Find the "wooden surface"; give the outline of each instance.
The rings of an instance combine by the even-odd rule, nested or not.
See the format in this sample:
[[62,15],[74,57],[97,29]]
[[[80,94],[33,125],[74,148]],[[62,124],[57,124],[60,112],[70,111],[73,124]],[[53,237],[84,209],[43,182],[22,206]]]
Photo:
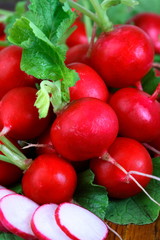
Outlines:
[[[110,227],[114,229],[122,238],[124,240],[160,240],[160,216],[159,219],[155,222],[151,224],[145,225],[132,225],[134,224],[126,225],[118,225],[108,222],[107,223]],[[117,240],[119,239],[115,234],[110,231],[108,236],[107,239],[108,240]]]

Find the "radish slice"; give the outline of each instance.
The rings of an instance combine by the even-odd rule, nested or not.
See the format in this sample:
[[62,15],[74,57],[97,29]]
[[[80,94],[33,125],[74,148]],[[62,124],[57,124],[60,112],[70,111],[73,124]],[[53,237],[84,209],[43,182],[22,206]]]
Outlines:
[[39,205],[34,202],[26,197],[19,194],[14,193],[3,197],[0,202],[0,218],[2,223],[6,229],[7,229],[14,234],[27,240],[33,240],[37,239],[32,231],[30,224],[32,215]]
[[61,228],[68,236],[74,240],[105,240],[108,234],[108,228],[106,224],[99,218],[94,214],[86,209],[75,204],[65,202],[67,203],[63,203],[58,206],[55,212],[55,217],[58,224]]
[[[0,200],[5,196],[9,194],[11,194],[16,193],[12,191],[8,189],[7,189],[4,187],[0,185]],[[0,232],[8,232],[8,231],[3,225],[0,220]]]
[[31,222],[31,226],[33,231],[38,238],[38,239],[43,240],[71,240],[61,229],[57,224],[55,218],[54,213],[55,215],[55,211],[58,205],[56,204],[45,204],[37,208],[37,209],[34,213]]

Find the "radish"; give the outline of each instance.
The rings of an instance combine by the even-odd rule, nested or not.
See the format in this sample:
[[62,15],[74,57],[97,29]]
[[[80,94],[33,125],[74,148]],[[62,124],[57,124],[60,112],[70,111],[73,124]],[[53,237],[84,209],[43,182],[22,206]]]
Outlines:
[[31,139],[39,136],[48,126],[50,122],[50,113],[46,118],[40,119],[39,117],[38,110],[34,105],[36,98],[37,89],[30,87],[18,87],[11,90],[6,94],[5,95],[1,101],[0,106],[1,109],[0,116],[3,127],[1,134],[2,135],[6,134],[14,139],[23,140]]
[[72,165],[61,157],[55,154],[43,154],[34,159],[34,160],[30,167],[26,171],[23,176],[22,181],[22,188],[24,195],[31,199],[39,204],[51,203],[55,203],[57,204],[66,201],[72,200],[73,195],[77,185],[77,175]]
[[[5,196],[9,194],[12,194],[16,192],[13,191],[8,189],[3,187],[4,186],[0,186],[0,200]],[[0,232],[8,232],[8,231],[3,225],[1,222],[1,219],[0,222]]]
[[54,204],[45,204],[37,208],[32,217],[31,224],[32,229],[37,238],[41,240],[70,240],[70,239],[61,229],[58,225],[55,219],[55,211],[58,205]]
[[56,119],[53,123],[51,129],[51,139],[54,146],[57,152],[63,156],[63,157],[72,161],[80,161],[87,160],[94,157],[99,157],[103,155],[107,151],[108,147],[112,144],[116,137],[118,133],[118,122],[117,117],[115,113],[111,107],[106,103],[98,99],[94,98],[82,98],[72,102],[58,115]]
[[160,31],[160,14],[155,13],[151,12],[143,12],[135,15],[130,19],[126,22],[131,23],[132,23],[145,31],[151,38],[153,42],[155,49],[155,53],[160,54],[160,43],[159,39]]
[[93,46],[91,53],[90,59],[91,65],[101,76],[104,80],[108,86],[119,88],[133,86],[136,82],[141,80],[148,72],[151,69],[153,61],[154,53],[153,45],[149,36],[141,29],[135,26],[127,25],[118,25],[111,31],[107,33],[102,33],[97,40]]
[[84,63],[89,65],[89,59],[87,55],[87,53],[89,48],[89,44],[87,43],[82,43],[84,44],[79,44],[69,48],[67,51],[66,56],[65,64],[71,64],[69,63],[79,62]]
[[79,19],[81,18],[77,18],[74,23],[73,23],[71,27],[76,27],[76,28],[67,39],[66,42],[66,43],[68,47],[72,47],[79,44],[84,44],[88,43],[87,35],[86,33],[85,24]]
[[33,233],[30,224],[32,216],[34,212],[37,208],[39,205],[34,202],[26,197],[15,193],[16,194],[11,194],[6,196],[1,199],[0,204],[0,218],[2,223],[8,230],[14,234],[27,240],[36,240],[37,238]]
[[[110,197],[117,198],[127,198],[135,195],[143,190],[139,186],[146,187],[150,180],[146,175],[152,175],[153,168],[152,164],[152,160],[148,152],[143,145],[134,139],[121,137],[117,137],[113,144],[110,147],[107,154],[100,159],[92,159],[90,162],[90,169],[94,172],[95,176],[95,182],[100,185],[105,186]],[[132,175],[136,180],[136,184],[131,176]]]
[[96,71],[87,65],[82,63],[73,63],[68,65],[68,68],[75,70],[78,74],[80,78],[76,83],[74,86],[70,87],[69,92],[70,90],[70,101],[74,101],[73,100],[85,97],[92,97],[97,98],[103,101],[107,101],[109,93],[107,87],[104,82],[102,78],[96,73]]
[[22,48],[12,45],[14,46],[9,46],[0,51],[0,70],[1,68],[0,75],[0,99],[10,90],[16,87],[20,87],[25,86],[35,87],[35,85],[36,81],[34,77],[27,74],[20,69],[20,64],[22,53]]
[[110,99],[110,104],[116,113],[119,121],[119,132],[121,136],[133,138],[141,142],[150,142],[160,134],[160,103],[156,99],[158,94],[160,90],[160,84],[153,95],[148,94],[143,91],[133,88],[125,88],[121,89],[114,93]]
[[57,208],[55,212],[56,221],[61,228],[71,239],[76,240],[105,240],[108,234],[108,228],[107,226],[102,220],[92,213],[84,208],[72,203],[61,203]]

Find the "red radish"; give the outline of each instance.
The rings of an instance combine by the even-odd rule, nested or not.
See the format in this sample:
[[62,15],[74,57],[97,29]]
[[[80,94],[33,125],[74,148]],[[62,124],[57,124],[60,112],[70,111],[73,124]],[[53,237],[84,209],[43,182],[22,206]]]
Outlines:
[[24,195],[28,197],[39,204],[52,203],[60,203],[65,201],[69,201],[72,199],[77,183],[77,176],[75,171],[71,164],[55,154],[44,154],[39,156],[34,160],[32,164],[26,171],[22,179],[22,188]]
[[72,203],[61,203],[57,208],[55,212],[55,216],[58,224],[61,228],[71,239],[76,240],[104,240],[107,238],[108,232],[108,228],[106,224],[99,218],[96,215],[82,207]]
[[128,23],[132,23],[144,30],[151,38],[153,42],[155,49],[155,53],[160,54],[160,42],[159,38],[160,32],[160,14],[158,14],[150,12],[142,12],[137,14],[132,18],[128,20]]
[[141,142],[150,142],[160,134],[160,104],[155,98],[154,93],[152,96],[140,90],[133,88],[124,88],[119,90],[113,94],[110,100],[110,104],[116,113],[119,121],[119,132],[121,136],[133,138]]
[[40,206],[28,198],[19,194],[14,193],[16,194],[10,194],[2,198],[0,202],[0,218],[3,225],[12,233],[27,240],[37,240],[37,238],[32,231],[30,224],[31,223],[31,219],[35,210]]
[[[22,170],[18,167],[15,165],[11,163],[0,160],[0,184],[6,187],[18,183],[18,181],[20,181],[23,174]],[[18,149],[19,147],[19,146],[16,141],[15,141],[12,139],[9,140],[14,144],[14,147],[15,145]],[[1,145],[4,143],[0,141],[0,145]],[[1,152],[0,150],[0,154],[3,155],[5,155]]]
[[22,170],[15,165],[7,162],[3,161],[0,160],[0,184],[3,184],[1,185],[8,187],[6,186],[11,186],[12,184],[19,183],[17,182],[21,179],[23,172],[22,174]]
[[22,53],[22,48],[13,45],[13,46],[6,47],[2,50],[0,52],[0,70],[1,68],[0,75],[0,99],[10,90],[16,87],[23,86],[30,86],[34,87],[36,82],[35,78],[34,77],[27,74],[20,69],[20,64]]
[[67,50],[65,63],[68,64],[75,62],[79,62],[84,63],[89,65],[89,58],[87,57],[87,53],[89,48],[89,44],[87,43],[83,43],[85,44],[79,44],[72,47],[71,47]]
[[0,104],[1,111],[0,116],[3,127],[1,134],[6,134],[14,139],[23,140],[29,139],[37,137],[47,128],[50,121],[50,113],[46,118],[40,119],[39,118],[38,109],[34,106],[34,102],[35,104],[37,90],[35,88],[27,87],[18,87],[20,88],[15,88],[9,91],[2,99]]
[[33,215],[31,222],[31,226],[34,233],[37,237],[40,240],[70,240],[70,239],[61,229],[58,225],[55,219],[55,211],[58,205],[54,204],[45,204],[37,208]]
[[[100,185],[105,186],[110,197],[117,198],[127,198],[135,195],[141,191],[141,189],[130,177],[130,172],[134,171],[142,173],[151,175],[153,170],[152,160],[148,152],[142,144],[137,141],[133,139],[128,138],[118,137],[108,150],[109,156],[103,156],[102,159],[95,159],[91,160],[90,165],[91,169],[95,175],[95,182]],[[150,180],[150,178],[143,176],[138,175],[132,174],[139,184],[144,188],[146,187]],[[125,169],[126,173],[123,172],[116,164],[119,164]],[[110,163],[110,157],[110,155],[112,159]]]
[[[0,186],[0,200],[5,196],[9,194],[13,194],[14,192],[14,191],[7,189],[2,186]],[[8,231],[3,225],[1,222],[1,219],[0,222],[0,232],[8,232]]]
[[131,86],[142,79],[147,73],[151,69],[154,56],[154,52],[153,45],[150,38],[143,30],[138,27],[130,25],[118,25],[111,31],[106,33],[102,33],[97,40],[93,46],[91,53],[90,60],[92,66],[101,76],[106,82],[108,86],[119,88]]
[[73,63],[68,65],[68,68],[75,70],[78,74],[80,79],[79,79],[73,87],[70,87],[69,92],[70,90],[70,101],[85,97],[90,97],[97,98],[103,101],[107,101],[109,93],[107,88],[104,82],[100,76],[96,73],[96,71],[87,65],[82,63]]
[[[37,140],[37,144],[35,144],[36,148],[36,154],[39,155],[44,154],[48,154],[55,153],[55,149],[52,143],[50,133],[50,128],[46,130],[46,132],[45,130],[43,134],[39,136]],[[32,145],[32,144],[29,144],[28,147],[31,146],[32,146]],[[33,147],[34,145],[33,143],[33,145]]]
[[112,144],[116,137],[118,132],[118,122],[117,117],[115,113],[111,107],[106,103],[98,99],[94,98],[82,98],[72,102],[58,115],[56,119],[53,123],[51,130],[51,138],[54,146],[57,152],[67,159],[74,161],[80,161],[87,160],[94,157],[101,157],[111,144]]
[[86,33],[85,24],[81,21],[80,17],[79,19],[78,17],[72,25],[72,27],[76,27],[76,28],[67,39],[66,42],[67,46],[70,47],[74,46],[79,44],[88,43],[87,35]]

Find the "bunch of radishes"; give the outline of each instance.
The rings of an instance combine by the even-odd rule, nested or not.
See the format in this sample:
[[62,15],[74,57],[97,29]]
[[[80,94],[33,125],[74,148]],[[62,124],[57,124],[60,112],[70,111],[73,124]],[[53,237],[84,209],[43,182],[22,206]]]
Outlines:
[[[100,240],[107,238],[108,230],[106,224],[93,214],[81,207],[72,203],[77,185],[78,172],[84,170],[89,167],[95,175],[95,183],[105,187],[110,197],[117,198],[125,198],[133,196],[143,190],[147,185],[152,177],[153,169],[151,155],[145,146],[149,146],[160,152],[160,104],[158,100],[160,89],[159,83],[152,94],[143,91],[142,80],[154,65],[154,58],[155,52],[159,54],[159,15],[145,13],[134,17],[125,24],[114,26],[105,16],[104,8],[108,7],[105,0],[102,8],[98,1],[90,1],[97,14],[88,14],[96,24],[93,28],[91,42],[88,41],[83,20],[83,8],[80,4],[73,1],[67,1],[75,9],[82,12],[77,18],[72,26],[78,27],[66,40],[67,49],[65,63],[68,68],[78,73],[79,79],[74,86],[70,86],[68,90],[71,101],[57,111],[49,104],[47,117],[40,118],[36,102],[37,94],[46,79],[39,79],[21,70],[21,63],[23,48],[15,45],[7,46],[0,50],[0,124],[1,130],[0,139],[1,143],[0,184],[8,188],[16,183],[21,182],[23,196],[15,193],[5,188],[0,189],[0,218],[2,225],[1,230],[5,229],[25,239],[60,239]],[[101,28],[101,33],[97,36],[96,25]],[[49,98],[53,95],[49,89]],[[29,148],[29,153],[23,148]],[[128,24],[133,21],[135,25]]]

